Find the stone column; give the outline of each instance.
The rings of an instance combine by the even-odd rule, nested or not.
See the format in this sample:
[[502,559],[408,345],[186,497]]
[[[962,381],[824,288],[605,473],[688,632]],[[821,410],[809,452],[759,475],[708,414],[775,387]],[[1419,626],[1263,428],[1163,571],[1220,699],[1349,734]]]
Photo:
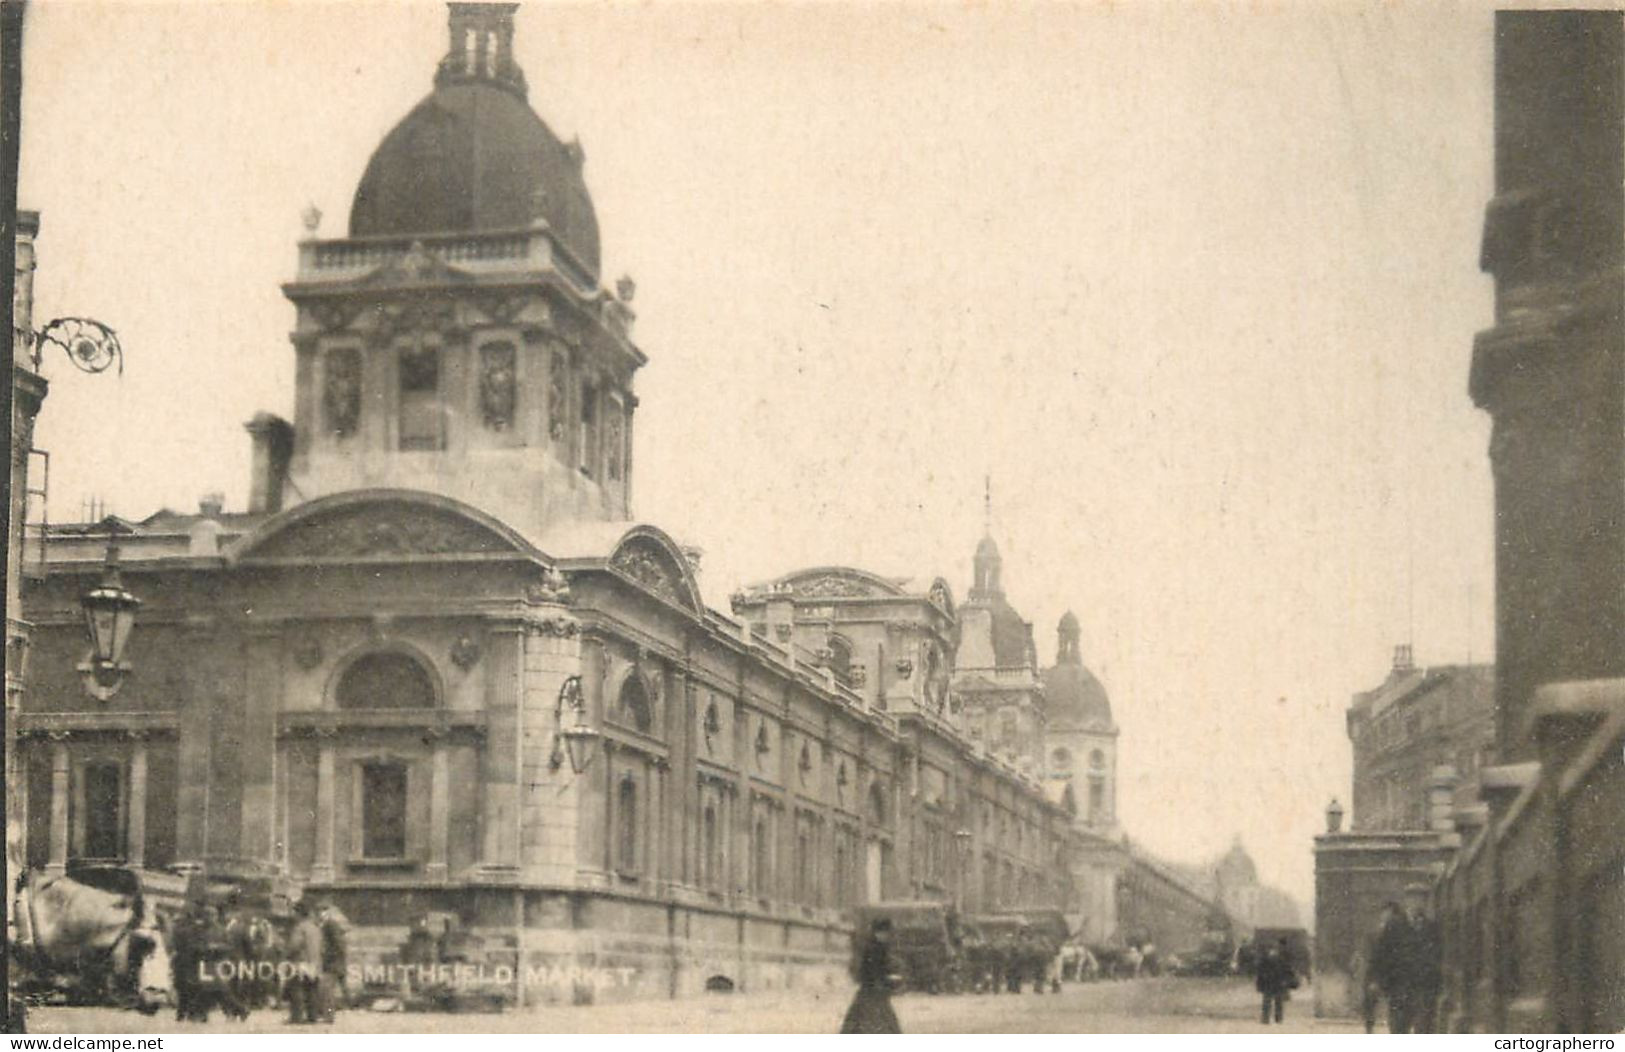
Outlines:
[[56,741],[52,747],[52,783],[50,803],[49,848],[47,871],[56,874],[65,872],[68,853],[69,835],[70,754],[66,741]]
[[144,738],[136,737],[132,748],[129,771],[128,814],[126,860],[129,866],[139,869],[144,867],[145,852],[147,796],[147,748]]
[[448,874],[449,816],[449,751],[443,741],[436,737],[432,747],[429,810],[429,858],[426,869],[426,877],[432,881],[445,880]]
[[335,830],[335,751],[331,740],[323,737],[318,744],[316,802],[316,840],[310,880],[317,882],[332,881],[335,877],[334,852]]

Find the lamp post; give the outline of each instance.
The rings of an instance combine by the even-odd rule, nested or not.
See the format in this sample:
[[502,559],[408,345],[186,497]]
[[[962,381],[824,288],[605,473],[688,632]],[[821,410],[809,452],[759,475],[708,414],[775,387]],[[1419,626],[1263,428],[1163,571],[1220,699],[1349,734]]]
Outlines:
[[[561,686],[555,708],[555,733],[552,753],[549,761],[550,769],[556,772],[561,768],[567,755],[573,774],[580,775],[592,761],[592,745],[600,737],[599,732],[587,725],[585,705],[579,676],[570,676]],[[564,724],[564,713],[567,708],[574,713],[574,721],[568,728]]]
[[81,596],[80,602],[91,647],[90,659],[78,666],[86,691],[98,700],[107,701],[118,691],[131,667],[123,658],[134,625],[135,613],[142,602],[124,587],[120,573],[118,543],[110,530],[102,578],[96,586]]

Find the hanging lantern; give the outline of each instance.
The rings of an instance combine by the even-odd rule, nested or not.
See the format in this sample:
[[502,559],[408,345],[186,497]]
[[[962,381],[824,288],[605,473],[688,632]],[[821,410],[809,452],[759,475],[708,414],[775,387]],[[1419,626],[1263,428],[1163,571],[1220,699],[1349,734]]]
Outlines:
[[[551,769],[558,770],[567,755],[573,773],[580,775],[591,762],[595,742],[600,737],[599,732],[587,724],[579,676],[570,676],[561,687],[555,710],[556,729],[553,752],[550,761]],[[565,709],[573,711],[576,718],[568,728],[562,724]]]
[[91,649],[90,661],[81,667],[88,691],[100,700],[107,700],[117,691],[130,667],[123,658],[135,622],[135,612],[142,602],[124,587],[119,571],[119,550],[116,542],[109,541],[102,579],[98,585],[82,595],[80,599]]

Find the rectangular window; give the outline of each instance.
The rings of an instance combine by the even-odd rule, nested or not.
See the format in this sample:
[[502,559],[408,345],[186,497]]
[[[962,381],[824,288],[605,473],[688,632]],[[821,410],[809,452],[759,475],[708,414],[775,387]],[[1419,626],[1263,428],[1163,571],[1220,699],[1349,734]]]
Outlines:
[[617,867],[624,874],[633,874],[637,872],[638,852],[638,804],[637,783],[629,774],[620,781],[616,803],[616,820],[618,824],[618,848]]
[[613,396],[608,399],[606,407],[606,416],[604,429],[605,463],[605,473],[608,481],[613,482],[621,481],[624,473],[625,443],[624,410],[619,399]]
[[123,766],[115,762],[93,762],[82,767],[83,791],[83,809],[81,815],[81,857],[86,859],[111,860],[124,858],[122,814]]
[[398,358],[399,375],[399,448],[403,450],[440,450],[444,444],[440,392],[440,362],[438,349],[433,347],[415,347],[402,350]]
[[369,763],[362,766],[362,856],[366,859],[405,859],[407,852],[407,808],[408,774],[406,765],[401,763]]
[[581,390],[581,398],[579,456],[579,468],[582,474],[590,478],[596,478],[598,469],[599,445],[597,400],[598,396],[596,387],[589,383],[583,383]]

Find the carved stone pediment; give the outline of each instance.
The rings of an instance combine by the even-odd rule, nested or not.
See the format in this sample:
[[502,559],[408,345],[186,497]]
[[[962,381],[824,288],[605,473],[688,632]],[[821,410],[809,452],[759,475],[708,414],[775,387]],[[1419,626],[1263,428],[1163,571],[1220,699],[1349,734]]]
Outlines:
[[450,512],[399,503],[383,503],[345,509],[292,524],[265,540],[251,552],[254,558],[331,558],[496,553],[513,548],[503,537],[483,526]]
[[681,570],[657,544],[646,540],[635,540],[624,545],[614,552],[610,566],[647,590],[666,599],[684,605],[689,605]]
[[797,595],[806,597],[857,598],[878,596],[882,594],[874,585],[856,578],[838,574],[831,573],[809,578],[795,583],[794,590]]

